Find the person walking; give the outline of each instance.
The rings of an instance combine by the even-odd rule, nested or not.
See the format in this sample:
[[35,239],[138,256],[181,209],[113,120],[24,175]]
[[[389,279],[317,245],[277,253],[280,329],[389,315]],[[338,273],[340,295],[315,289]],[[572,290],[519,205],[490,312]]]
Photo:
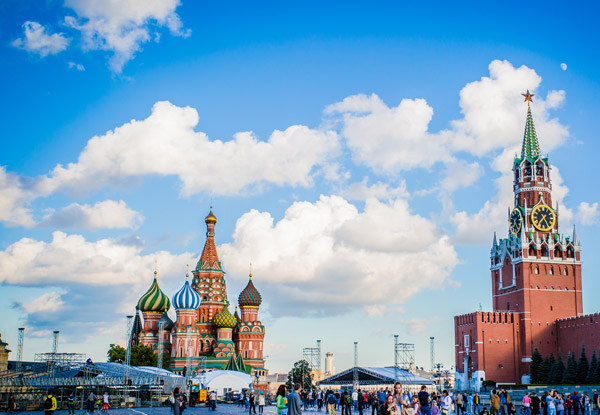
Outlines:
[[524,415],[531,415],[531,398],[528,392],[526,392],[522,400],[522,406],[524,410]]
[[216,403],[217,397],[216,390],[215,392],[214,390],[210,392],[209,397],[210,410],[215,411],[216,411]]
[[52,415],[57,408],[57,401],[55,397],[50,392],[44,400],[44,406],[43,404],[45,414],[48,415]]
[[252,391],[249,396],[248,400],[249,404],[249,414],[251,414],[253,410],[255,415],[256,413],[255,400],[255,396],[253,391]]
[[491,415],[498,415],[501,403],[500,395],[499,397],[495,388],[492,392],[490,400],[490,411]]
[[562,395],[561,394],[557,394],[556,401],[556,411],[557,415],[564,415],[564,400]]
[[260,391],[258,398],[259,414],[263,414],[265,403],[265,396],[263,391]]
[[88,412],[93,413],[94,413],[95,407],[95,399],[96,399],[95,395],[93,391],[90,391],[90,395],[89,393],[87,400],[88,398],[87,404],[88,402]]
[[9,395],[8,412],[8,413],[12,413],[14,412],[16,407],[15,403],[15,399],[13,394],[12,393]]
[[358,392],[355,390],[353,390],[351,395],[352,399],[352,405],[354,410],[357,410],[358,408]]
[[578,393],[577,391],[574,391],[572,398],[572,402],[573,414],[575,415],[579,415],[579,412],[582,406],[581,401],[581,397]]
[[102,406],[102,412],[106,413],[110,405],[109,404],[109,396],[108,392],[105,391],[104,395],[103,393]]
[[364,401],[364,395],[362,392],[360,388],[357,395],[359,415],[363,415]]
[[583,410],[584,415],[591,415],[591,403],[589,395],[586,393],[583,398]]
[[481,401],[481,399],[478,393],[477,391],[473,397],[473,413],[476,415],[480,414],[479,413]]
[[417,395],[419,402],[421,415],[431,415],[430,398],[430,396],[426,389],[426,385],[422,385],[420,391]]
[[451,412],[452,399],[449,395],[447,390],[443,390],[442,395],[442,399],[441,403],[443,404],[442,409],[442,414],[446,415],[447,414]]
[[300,395],[302,392],[302,386],[297,382],[294,386],[294,390],[287,396],[288,415],[302,415],[302,404]]
[[456,412],[457,415],[461,415],[461,411],[463,415],[464,415],[464,398],[462,394],[460,393],[459,392],[456,396],[455,400]]
[[381,415],[400,415],[401,411],[396,401],[396,400],[392,394],[388,394],[384,402],[381,406],[379,411]]
[[182,408],[183,404],[181,395],[179,387],[176,387],[173,392],[173,396],[174,400],[173,405],[173,414],[176,415],[181,415],[182,413]]
[[281,384],[278,388],[276,396],[276,401],[277,413],[281,415],[286,415],[287,413],[287,402],[285,385]]
[[536,392],[531,393],[531,415],[539,415],[540,413],[540,398],[538,397]]
[[337,400],[334,393],[332,391],[328,391],[326,395],[327,409],[327,411],[328,415],[336,415],[336,412]]

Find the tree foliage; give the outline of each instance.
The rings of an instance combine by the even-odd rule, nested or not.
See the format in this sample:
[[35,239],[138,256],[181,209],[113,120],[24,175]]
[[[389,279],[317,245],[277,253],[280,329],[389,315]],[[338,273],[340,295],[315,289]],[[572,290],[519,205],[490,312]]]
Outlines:
[[589,362],[587,358],[585,348],[585,343],[582,346],[581,354],[579,360],[577,364],[576,375],[576,384],[585,384],[586,382],[589,369]]
[[309,390],[314,388],[314,376],[308,362],[305,359],[295,362],[293,367],[288,374],[288,380],[286,383],[287,389],[293,390],[293,385],[296,383],[300,383],[305,390]]
[[563,379],[563,384],[573,384],[577,383],[577,363],[573,353],[569,353],[569,358],[568,356],[567,364]]
[[595,375],[597,370],[598,362],[598,361],[595,350],[593,350],[587,377],[586,379],[586,383],[589,384],[593,384],[595,381]]
[[[131,366],[156,366],[158,357],[149,347],[140,344],[132,346],[131,351]],[[125,362],[126,358],[126,349],[116,344],[110,344],[110,347],[107,353],[108,361],[111,362]],[[163,361],[165,360],[163,356]]]
[[541,382],[539,382],[540,376],[540,371],[543,360],[542,355],[536,347],[532,355],[532,360],[530,366],[530,384],[537,384]]
[[563,356],[559,353],[558,359],[555,363],[551,372],[549,383],[554,384],[558,384],[562,383],[563,377],[564,377],[565,367],[562,357]]

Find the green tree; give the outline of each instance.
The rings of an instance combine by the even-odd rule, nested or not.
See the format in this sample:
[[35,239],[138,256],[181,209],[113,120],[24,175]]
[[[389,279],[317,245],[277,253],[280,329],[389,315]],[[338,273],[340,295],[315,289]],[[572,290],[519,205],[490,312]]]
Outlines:
[[554,363],[554,358],[552,354],[551,356],[544,359],[540,368],[540,370],[538,382],[540,384],[545,384],[549,382],[550,372],[552,367]]
[[600,360],[597,365],[596,369],[593,376],[592,383],[595,384],[600,384]]
[[564,375],[562,383],[567,384],[575,384],[577,381],[577,363],[575,359],[574,355],[571,351],[567,360],[567,364]]
[[579,360],[577,364],[576,377],[576,384],[585,384],[587,377],[589,369],[589,362],[587,358],[585,348],[585,343],[582,346],[581,354]]
[[590,363],[590,365],[587,376],[586,381],[587,384],[591,384],[595,383],[595,376],[597,371],[598,361],[595,350],[593,350],[592,357]]
[[536,347],[532,355],[532,360],[530,366],[530,383],[535,384],[539,383],[540,371],[543,360],[542,356]]
[[563,377],[564,377],[565,367],[564,363],[562,359],[562,355],[559,353],[558,359],[555,364],[550,378],[550,383],[553,384],[558,384],[562,383]]
[[[134,345],[131,349],[131,366],[157,366],[157,355],[152,350],[152,349],[144,345]],[[118,345],[111,344],[107,353],[108,361],[111,362],[125,362],[126,358],[126,349]]]
[[305,360],[301,360],[294,363],[293,367],[288,374],[288,380],[286,383],[287,389],[293,390],[293,385],[296,383],[300,383],[305,390],[309,390],[314,388],[313,380],[314,376],[311,369],[310,370],[309,363]]

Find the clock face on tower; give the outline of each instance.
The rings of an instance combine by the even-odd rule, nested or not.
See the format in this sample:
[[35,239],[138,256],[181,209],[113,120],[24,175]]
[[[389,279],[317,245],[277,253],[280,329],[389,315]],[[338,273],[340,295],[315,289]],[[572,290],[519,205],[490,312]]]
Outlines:
[[547,205],[542,204],[533,208],[531,214],[531,220],[536,229],[544,232],[548,231],[552,229],[554,225],[556,220],[556,216],[553,210]]
[[521,230],[522,222],[522,216],[520,210],[516,207],[512,212],[510,216],[510,224],[509,229],[512,234],[517,235],[518,235]]

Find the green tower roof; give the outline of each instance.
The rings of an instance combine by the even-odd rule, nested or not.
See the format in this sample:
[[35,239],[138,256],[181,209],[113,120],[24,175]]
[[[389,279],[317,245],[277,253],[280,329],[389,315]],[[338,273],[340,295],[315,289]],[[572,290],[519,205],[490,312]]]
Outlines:
[[527,117],[524,135],[523,140],[521,158],[525,159],[536,160],[540,155],[540,148],[532,116],[531,111],[530,105],[528,103],[528,108]]

